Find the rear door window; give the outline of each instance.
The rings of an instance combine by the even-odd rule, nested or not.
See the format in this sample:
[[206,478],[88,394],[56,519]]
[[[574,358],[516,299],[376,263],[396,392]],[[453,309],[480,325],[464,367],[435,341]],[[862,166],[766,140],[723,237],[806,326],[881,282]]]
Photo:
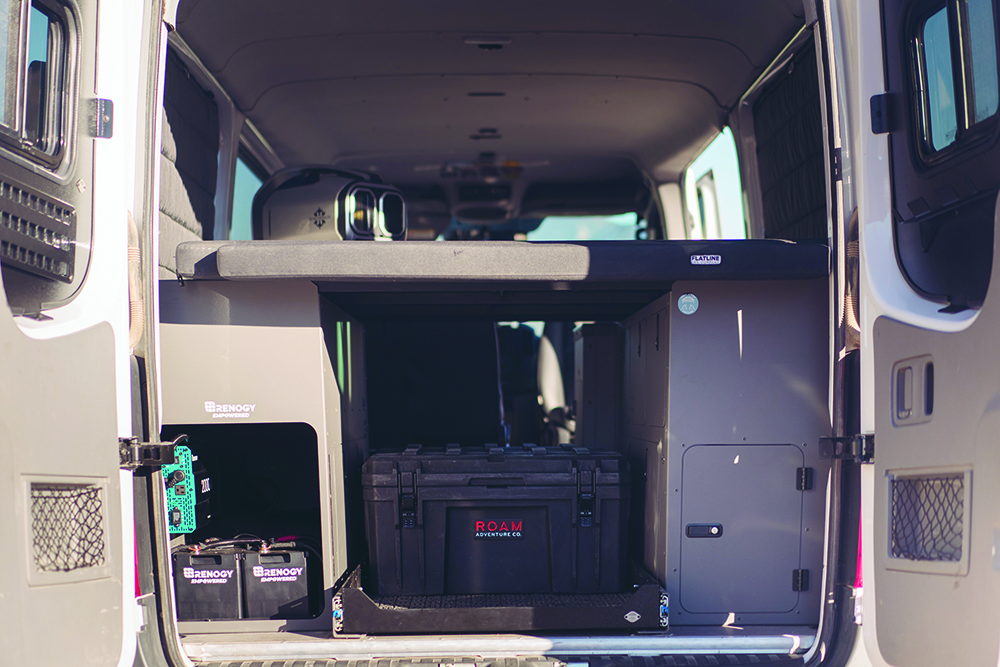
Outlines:
[[925,140],[929,140],[932,151],[938,151],[954,143],[958,127],[955,103],[953,69],[946,8],[941,8],[927,19],[924,23],[920,38],[919,47],[923,62],[923,75],[925,79],[925,105],[927,116],[925,123]]
[[960,151],[965,146],[979,142],[988,132],[997,113],[1000,96],[997,77],[997,57],[993,7],[990,0],[962,0],[934,7],[917,19],[912,30],[913,74],[917,95],[920,154],[924,162],[930,164]]
[[889,133],[894,238],[900,271],[914,291],[952,313],[981,306],[987,292],[993,258],[995,211],[1000,184],[1000,85],[998,79],[997,14],[991,0],[882,0],[882,22],[884,27],[886,90],[883,101],[890,120],[882,130]]

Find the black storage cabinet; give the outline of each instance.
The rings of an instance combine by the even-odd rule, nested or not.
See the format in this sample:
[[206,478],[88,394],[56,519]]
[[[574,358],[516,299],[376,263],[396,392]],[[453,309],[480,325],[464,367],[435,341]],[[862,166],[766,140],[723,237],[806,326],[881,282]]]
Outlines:
[[540,594],[619,593],[625,581],[626,541],[630,489],[626,461],[616,452],[593,452],[580,448],[508,447],[425,449],[413,445],[401,453],[374,454],[363,466],[362,476],[370,566],[370,585],[381,595]]

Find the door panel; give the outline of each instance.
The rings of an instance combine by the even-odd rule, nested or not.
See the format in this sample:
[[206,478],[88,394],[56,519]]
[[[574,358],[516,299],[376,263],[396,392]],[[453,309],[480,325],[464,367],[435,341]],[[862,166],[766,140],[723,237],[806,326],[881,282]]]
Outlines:
[[112,328],[107,323],[66,337],[44,341],[29,339],[19,331],[0,290],[0,412],[0,533],[9,538],[0,570],[0,622],[4,622],[2,656],[12,664],[63,664],[70,655],[74,664],[116,664],[122,645],[122,533]]
[[[10,0],[4,4],[20,12],[20,31],[11,29],[7,47],[21,50],[26,67],[8,69],[6,94],[35,100],[7,117],[0,138],[0,324],[0,532],[6,541],[0,564],[0,661],[4,664],[117,664],[123,647],[123,571],[132,584],[132,564],[124,564],[115,369],[115,336],[109,322],[43,341],[24,334],[11,313],[34,315],[44,322],[45,312],[78,297],[87,278],[94,238],[91,223],[94,200],[95,84],[97,3],[92,0]],[[74,328],[71,313],[54,314],[62,331]],[[90,300],[89,318],[107,304]],[[33,326],[39,338],[50,336],[43,323]],[[123,299],[117,312],[124,314],[128,306]]]
[[892,665],[918,667],[944,664],[997,665],[1000,618],[1000,569],[993,564],[1000,542],[1000,320],[999,263],[994,261],[990,289],[977,320],[965,331],[954,333],[931,332],[880,316],[874,324],[876,438],[874,515],[875,593],[877,597],[877,641],[883,657]]

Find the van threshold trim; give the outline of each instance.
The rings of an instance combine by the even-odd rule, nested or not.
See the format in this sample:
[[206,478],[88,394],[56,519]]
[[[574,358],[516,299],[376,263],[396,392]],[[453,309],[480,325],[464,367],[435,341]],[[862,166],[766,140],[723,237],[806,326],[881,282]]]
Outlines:
[[707,635],[602,637],[598,636],[559,637],[503,636],[406,636],[321,639],[301,637],[280,639],[275,635],[267,640],[243,634],[229,637],[229,642],[219,635],[184,637],[183,644],[185,652],[191,660],[198,662],[221,662],[246,660],[263,661],[334,659],[367,660],[386,658],[487,656],[491,658],[550,655],[612,655],[651,656],[671,654],[753,654],[790,655],[809,649],[815,640],[815,634],[797,634],[791,633],[776,635],[728,636],[717,634]]

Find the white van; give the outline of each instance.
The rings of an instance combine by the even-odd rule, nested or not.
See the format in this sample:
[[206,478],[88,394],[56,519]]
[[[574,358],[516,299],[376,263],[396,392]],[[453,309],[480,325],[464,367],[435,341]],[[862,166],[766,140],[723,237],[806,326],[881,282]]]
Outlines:
[[[10,538],[0,577],[0,664],[133,665],[531,664],[536,665],[996,665],[1000,656],[1000,363],[995,278],[1000,116],[997,6],[989,0],[790,0],[602,3],[322,2],[7,0],[0,9],[0,44],[8,73],[0,83],[0,493],[0,531]],[[731,143],[731,171],[700,157],[718,136]]]

